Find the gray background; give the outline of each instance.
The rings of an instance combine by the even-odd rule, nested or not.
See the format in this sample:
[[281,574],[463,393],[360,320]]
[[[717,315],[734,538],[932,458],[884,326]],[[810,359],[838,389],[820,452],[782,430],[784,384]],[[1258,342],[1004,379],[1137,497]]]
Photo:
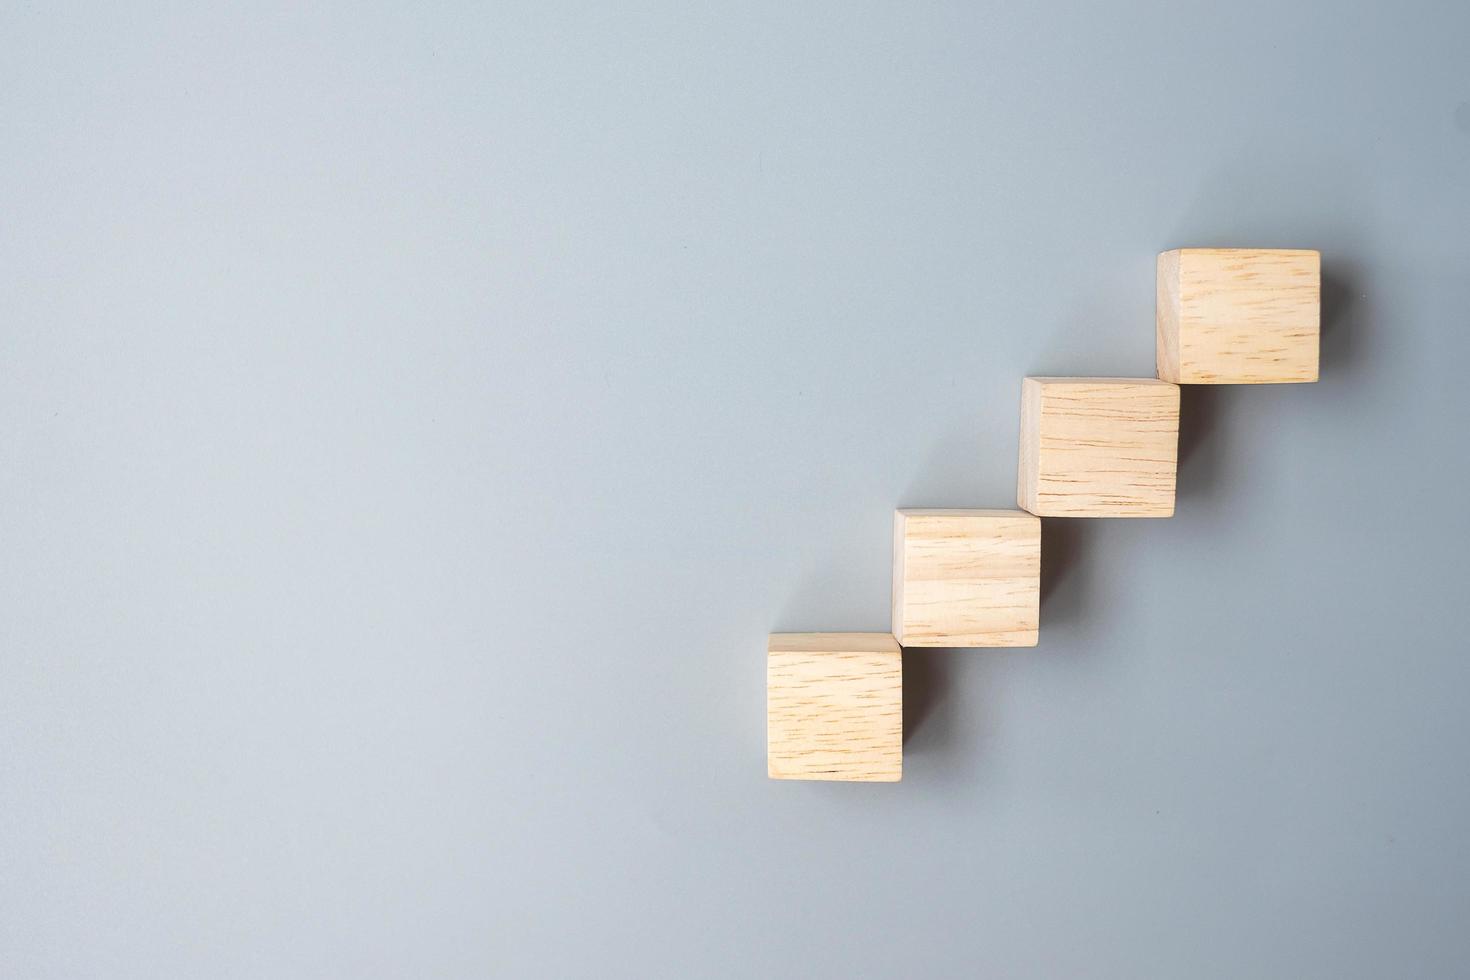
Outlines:
[[[0,972],[12,977],[1060,977],[1446,977],[1470,972],[1470,667],[1464,633],[1470,268],[1470,14],[1464,4],[1017,5],[266,6],[5,5],[0,30]],[[1007,506],[1013,499],[1019,381],[1025,373],[1151,374],[1154,253],[1206,244],[1320,247],[1325,268],[1323,378],[1317,385],[1187,391],[1177,518],[1046,525],[1046,600],[1038,649],[909,654],[906,778],[898,785],[776,783],[764,776],[764,638],[769,629],[886,629],[894,506]]]

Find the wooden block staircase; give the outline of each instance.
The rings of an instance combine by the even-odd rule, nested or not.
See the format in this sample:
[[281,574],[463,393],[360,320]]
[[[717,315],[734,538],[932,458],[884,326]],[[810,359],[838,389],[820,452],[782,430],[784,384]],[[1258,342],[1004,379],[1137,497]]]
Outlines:
[[1247,384],[1312,382],[1319,377],[1320,255],[1312,250],[1220,249],[1186,248],[1162,253],[1158,259],[1156,327],[1157,379],[1031,377],[1023,380],[1017,498],[1020,509],[906,509],[895,512],[892,633],[773,633],[768,642],[768,774],[777,779],[898,781],[902,770],[902,647],[1025,647],[1039,643],[1042,517],[1169,517],[1174,514],[1181,384]]

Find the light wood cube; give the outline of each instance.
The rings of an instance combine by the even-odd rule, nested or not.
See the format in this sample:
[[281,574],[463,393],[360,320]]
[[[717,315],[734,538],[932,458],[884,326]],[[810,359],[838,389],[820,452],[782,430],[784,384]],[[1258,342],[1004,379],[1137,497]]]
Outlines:
[[1038,643],[1041,521],[1032,514],[1017,510],[906,509],[895,512],[893,595],[893,633],[904,647],[1030,647]]
[[1315,382],[1319,375],[1320,294],[1320,254],[1310,250],[1221,249],[1189,248],[1160,253],[1157,264],[1156,351],[1158,378],[1177,383],[1196,384]]
[[1174,512],[1179,420],[1179,387],[1172,383],[1150,379],[1092,378],[1026,378],[1023,387],[1018,499],[1021,508],[1042,517],[1170,517]]
[[770,635],[768,649],[768,774],[777,779],[899,781],[902,770],[902,671],[900,646],[888,633],[793,633]]

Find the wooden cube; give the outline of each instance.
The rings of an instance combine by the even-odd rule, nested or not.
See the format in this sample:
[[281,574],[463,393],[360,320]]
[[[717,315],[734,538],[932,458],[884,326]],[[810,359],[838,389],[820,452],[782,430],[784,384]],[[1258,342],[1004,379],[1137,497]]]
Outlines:
[[1032,514],[1017,510],[906,509],[895,512],[892,632],[904,647],[1032,647],[1038,643],[1041,521]]
[[794,633],[770,635],[768,649],[768,774],[773,779],[897,781],[901,778],[903,721],[901,650],[896,640],[888,633]]
[[1042,517],[1170,517],[1174,511],[1179,417],[1179,386],[1154,379],[1090,378],[1026,378],[1023,384],[1018,500],[1023,509]]
[[1160,253],[1157,264],[1156,353],[1158,378],[1177,383],[1196,384],[1315,382],[1319,377],[1320,255],[1314,250],[1220,249],[1188,248]]

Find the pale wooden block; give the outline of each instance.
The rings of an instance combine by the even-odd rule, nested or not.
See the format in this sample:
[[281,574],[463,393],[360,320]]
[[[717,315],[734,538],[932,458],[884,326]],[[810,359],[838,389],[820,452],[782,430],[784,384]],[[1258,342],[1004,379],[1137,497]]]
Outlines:
[[1026,378],[1023,387],[1018,499],[1021,508],[1042,517],[1170,517],[1174,512],[1179,418],[1179,387],[1172,383],[1150,379],[1092,378]]
[[899,781],[902,770],[902,671],[900,647],[892,635],[884,633],[794,633],[770,635],[768,649],[768,771],[770,778],[867,781]]
[[1187,248],[1160,253],[1157,264],[1156,343],[1157,372],[1160,379],[1183,384],[1237,384],[1315,382],[1319,375],[1320,294],[1320,254],[1313,250],[1286,250]]
[[892,631],[904,647],[1032,647],[1038,643],[1041,521],[1038,517],[1020,510],[955,509],[905,509],[895,512]]

